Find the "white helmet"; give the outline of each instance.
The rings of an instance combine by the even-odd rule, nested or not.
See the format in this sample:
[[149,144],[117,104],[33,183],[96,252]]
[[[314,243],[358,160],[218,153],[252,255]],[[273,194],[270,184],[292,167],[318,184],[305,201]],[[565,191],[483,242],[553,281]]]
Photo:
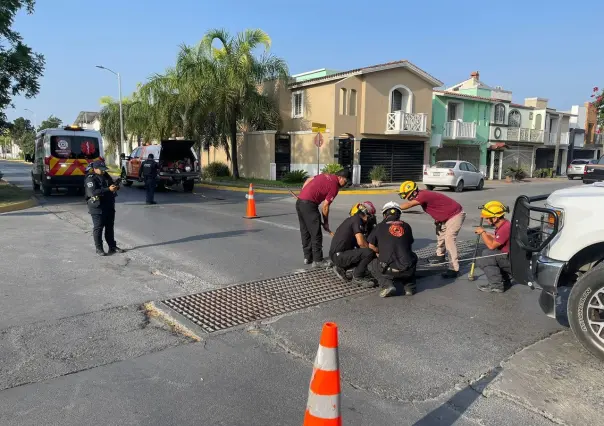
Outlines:
[[[387,203],[382,207],[382,214],[384,215],[387,211],[391,210],[395,210],[399,212],[397,213],[402,213],[402,211],[400,207],[396,202],[392,201],[391,201]],[[393,212],[392,212],[393,214],[395,213]]]

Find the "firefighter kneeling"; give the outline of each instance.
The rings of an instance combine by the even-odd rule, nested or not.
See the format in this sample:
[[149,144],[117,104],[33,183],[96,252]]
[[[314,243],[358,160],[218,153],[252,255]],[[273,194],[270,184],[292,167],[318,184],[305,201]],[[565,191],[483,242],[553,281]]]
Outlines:
[[379,256],[370,263],[369,270],[377,280],[382,289],[380,293],[380,297],[387,297],[399,294],[402,286],[405,294],[410,296],[416,293],[415,275],[418,256],[411,250],[414,240],[411,227],[405,222],[400,219],[402,211],[396,202],[387,202],[382,209],[383,219],[375,228],[368,239],[369,247]]

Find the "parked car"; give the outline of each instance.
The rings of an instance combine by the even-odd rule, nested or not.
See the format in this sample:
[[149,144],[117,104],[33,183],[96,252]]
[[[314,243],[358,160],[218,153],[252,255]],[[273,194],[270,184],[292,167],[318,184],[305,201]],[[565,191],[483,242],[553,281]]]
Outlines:
[[567,171],[567,176],[570,181],[577,177],[581,179],[584,177],[586,166],[594,163],[598,160],[576,159],[569,164]]
[[424,171],[423,182],[428,190],[432,190],[436,187],[448,187],[456,192],[462,192],[465,187],[473,187],[482,191],[484,184],[484,175],[471,163],[465,161],[451,160],[447,161],[439,161]]
[[583,184],[590,184],[596,182],[604,181],[604,156],[601,156],[596,162],[585,165],[585,171],[583,177]]

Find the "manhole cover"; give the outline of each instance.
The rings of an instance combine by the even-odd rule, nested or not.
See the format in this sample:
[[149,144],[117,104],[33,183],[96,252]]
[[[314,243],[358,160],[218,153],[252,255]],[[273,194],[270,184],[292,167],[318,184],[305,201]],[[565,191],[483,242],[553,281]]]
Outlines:
[[[338,279],[331,271],[322,269],[309,269],[308,271],[270,279],[255,281],[163,301],[163,303],[196,324],[209,333],[284,314],[317,305],[321,303],[345,297],[373,291],[372,289],[364,289]],[[419,257],[418,270],[436,269],[428,264],[427,259],[435,254],[435,244],[415,251]],[[460,259],[472,257],[476,241],[461,241],[458,245]]]

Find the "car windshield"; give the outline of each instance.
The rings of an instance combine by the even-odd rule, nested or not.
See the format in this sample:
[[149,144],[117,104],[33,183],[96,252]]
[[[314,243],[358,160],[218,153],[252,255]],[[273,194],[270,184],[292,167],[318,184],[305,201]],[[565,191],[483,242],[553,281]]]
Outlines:
[[50,141],[51,155],[58,158],[67,159],[93,159],[99,157],[99,141],[97,137],[81,136],[52,136]]
[[431,167],[435,168],[439,168],[454,169],[456,165],[456,162],[452,161],[438,161]]
[[573,160],[571,163],[571,164],[576,165],[581,165],[588,164],[588,160]]

